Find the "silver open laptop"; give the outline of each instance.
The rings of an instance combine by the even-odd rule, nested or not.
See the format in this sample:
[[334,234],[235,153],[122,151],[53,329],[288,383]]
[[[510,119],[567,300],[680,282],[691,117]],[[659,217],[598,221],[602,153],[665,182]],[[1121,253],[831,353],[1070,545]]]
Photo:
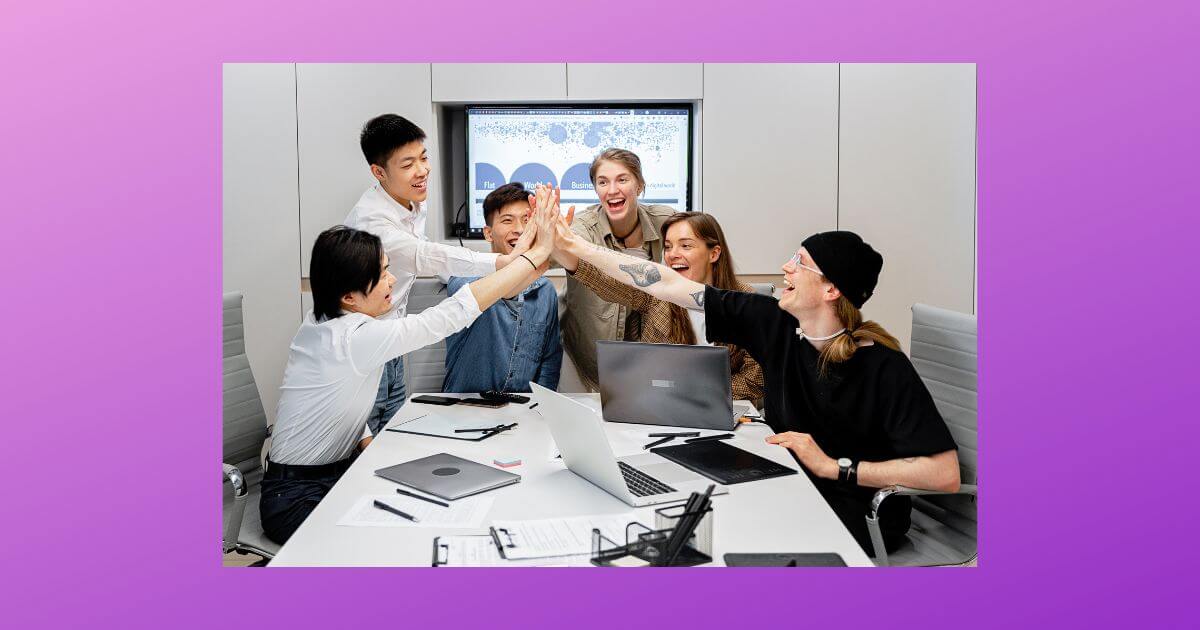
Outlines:
[[738,417],[745,414],[750,408],[732,404],[729,351],[722,347],[611,341],[597,341],[599,380],[603,417],[606,421],[724,430],[731,430],[736,426]]
[[[653,453],[640,454],[617,459],[613,452],[599,416],[590,407],[531,382],[532,396],[539,406],[538,410],[547,423],[564,462],[568,469],[630,505],[637,507],[683,500],[695,491],[703,492],[712,481]],[[727,493],[727,488],[718,484],[713,494]]]

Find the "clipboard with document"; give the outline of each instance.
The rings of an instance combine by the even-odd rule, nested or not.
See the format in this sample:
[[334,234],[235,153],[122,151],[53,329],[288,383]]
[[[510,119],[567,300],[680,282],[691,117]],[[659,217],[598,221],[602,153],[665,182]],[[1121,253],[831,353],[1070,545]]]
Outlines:
[[467,441],[478,442],[515,428],[519,424],[467,417],[461,418],[435,413],[428,413],[384,430],[392,432],[406,433]]

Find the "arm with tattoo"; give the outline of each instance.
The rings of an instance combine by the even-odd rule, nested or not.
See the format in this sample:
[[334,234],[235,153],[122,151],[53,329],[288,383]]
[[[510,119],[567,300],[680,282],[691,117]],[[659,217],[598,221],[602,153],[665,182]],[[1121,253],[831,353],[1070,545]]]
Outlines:
[[629,286],[642,290],[653,297],[695,310],[703,310],[705,286],[684,277],[668,267],[596,246],[560,229],[557,246],[565,250],[571,255],[586,261],[607,275]]

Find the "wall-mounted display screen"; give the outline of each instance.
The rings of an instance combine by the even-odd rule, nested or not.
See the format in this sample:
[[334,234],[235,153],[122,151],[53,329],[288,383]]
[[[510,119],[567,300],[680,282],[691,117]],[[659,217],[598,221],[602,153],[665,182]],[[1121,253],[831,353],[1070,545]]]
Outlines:
[[669,205],[681,211],[689,209],[692,108],[689,104],[659,105],[637,105],[623,106],[467,106],[467,152],[469,225],[472,235],[480,234],[484,225],[483,202],[488,193],[506,183],[520,181],[530,188],[539,182],[561,186],[563,209],[573,204],[579,208],[600,202],[589,179],[591,161],[603,150],[614,147],[630,150],[640,157],[647,187],[640,199],[641,203]]

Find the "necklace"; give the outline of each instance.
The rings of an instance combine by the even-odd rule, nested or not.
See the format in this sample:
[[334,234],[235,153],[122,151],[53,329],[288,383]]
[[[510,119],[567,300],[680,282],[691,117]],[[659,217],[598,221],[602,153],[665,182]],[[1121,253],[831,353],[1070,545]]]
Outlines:
[[801,328],[797,327],[796,330],[796,334],[802,338],[811,341],[826,341],[836,337],[844,333],[848,334],[845,328],[842,329],[830,335],[821,337],[812,337],[805,334]]
[[639,219],[632,228],[629,232],[622,236],[618,236],[614,234],[614,238],[619,241],[623,248],[625,245],[625,239],[634,233],[640,226],[640,217]]

